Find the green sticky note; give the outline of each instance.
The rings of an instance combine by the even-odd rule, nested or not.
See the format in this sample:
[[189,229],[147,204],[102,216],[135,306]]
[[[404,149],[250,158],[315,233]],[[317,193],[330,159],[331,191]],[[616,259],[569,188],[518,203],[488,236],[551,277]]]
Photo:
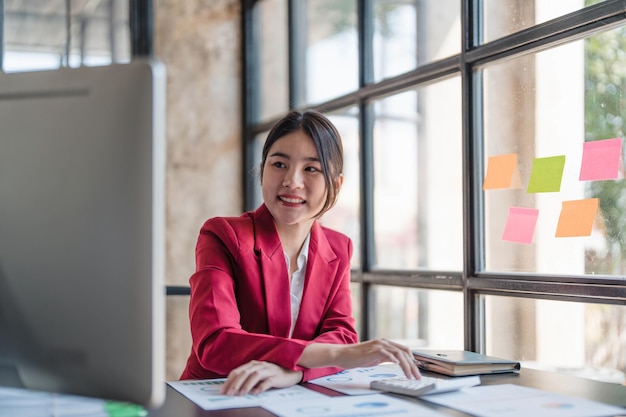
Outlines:
[[565,161],[565,155],[561,155],[557,156],[540,158],[535,158],[533,161],[532,170],[527,189],[527,193],[556,192],[560,191],[561,184]]
[[122,402],[112,401],[107,401],[104,408],[107,413],[110,417],[142,417],[148,415],[147,411],[142,406],[135,404]]

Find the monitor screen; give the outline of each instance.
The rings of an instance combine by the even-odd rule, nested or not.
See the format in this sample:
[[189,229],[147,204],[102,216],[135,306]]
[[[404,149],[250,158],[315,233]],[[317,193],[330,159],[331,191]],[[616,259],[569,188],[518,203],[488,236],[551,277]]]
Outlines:
[[165,350],[164,283],[165,71],[162,64],[144,60],[125,64],[24,73],[0,74],[0,385],[126,401],[152,407],[162,403],[165,394],[164,371]]

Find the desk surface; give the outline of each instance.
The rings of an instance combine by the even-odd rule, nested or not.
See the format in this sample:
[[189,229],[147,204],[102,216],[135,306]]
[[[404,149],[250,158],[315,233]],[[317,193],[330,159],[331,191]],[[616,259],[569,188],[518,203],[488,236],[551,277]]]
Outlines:
[[[530,369],[524,369],[518,374],[481,375],[481,385],[506,384],[514,384],[597,401],[618,406],[626,407],[626,386],[596,381],[588,379],[561,374]],[[166,400],[162,407],[151,411],[147,417],[275,417],[273,414],[259,407],[208,411],[202,409],[172,388],[168,386]],[[444,412],[451,416],[468,416],[468,414],[409,397],[404,396],[400,398],[416,401],[433,409]],[[330,394],[335,392],[308,383],[311,388]]]

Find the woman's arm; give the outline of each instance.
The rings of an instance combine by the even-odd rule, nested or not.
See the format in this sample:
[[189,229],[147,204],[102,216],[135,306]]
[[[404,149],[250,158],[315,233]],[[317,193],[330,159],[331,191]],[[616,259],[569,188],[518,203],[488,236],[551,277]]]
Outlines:
[[[412,352],[407,347],[385,339],[379,339],[370,341],[346,345],[336,344],[310,343],[304,350],[298,364],[306,368],[316,369],[332,367],[347,369],[351,368],[372,366],[387,362],[397,363],[401,367],[407,378],[418,379],[422,377],[413,360]],[[273,363],[255,360],[247,363],[233,370],[228,376],[227,380],[222,388],[222,393],[228,395],[236,395],[257,394],[272,388],[288,387],[301,381],[304,372],[289,370]]]
[[397,363],[408,378],[420,379],[421,375],[414,361],[412,351],[407,347],[386,339],[377,339],[369,341],[347,345],[315,343],[309,344],[304,350],[298,364],[307,368],[315,368],[329,366],[333,366],[345,369],[372,366],[387,362]]

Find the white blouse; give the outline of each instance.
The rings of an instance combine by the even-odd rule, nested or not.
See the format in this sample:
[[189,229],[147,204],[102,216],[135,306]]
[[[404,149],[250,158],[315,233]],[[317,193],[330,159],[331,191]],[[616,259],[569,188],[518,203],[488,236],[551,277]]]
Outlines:
[[[304,282],[309,249],[310,233],[306,238],[297,259],[297,269],[293,274],[291,278],[290,285],[291,322],[291,326],[289,335],[292,336],[294,330],[300,307],[303,291]],[[284,254],[288,272],[290,265],[290,260],[286,253]]]

